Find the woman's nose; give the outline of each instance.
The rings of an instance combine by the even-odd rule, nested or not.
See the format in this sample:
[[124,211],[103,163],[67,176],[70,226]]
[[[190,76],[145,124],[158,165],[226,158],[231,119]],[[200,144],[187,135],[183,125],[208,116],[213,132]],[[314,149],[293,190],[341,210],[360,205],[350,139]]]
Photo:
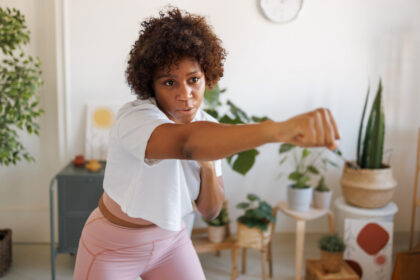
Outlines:
[[188,100],[192,98],[192,88],[185,84],[180,87],[180,90],[178,94],[178,100],[183,101],[184,101]]

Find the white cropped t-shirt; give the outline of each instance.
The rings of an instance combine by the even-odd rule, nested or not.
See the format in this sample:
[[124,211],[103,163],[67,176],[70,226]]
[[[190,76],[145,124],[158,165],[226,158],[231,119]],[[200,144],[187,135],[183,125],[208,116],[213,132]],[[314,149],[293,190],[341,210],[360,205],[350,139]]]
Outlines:
[[[118,111],[114,125],[110,131],[109,146],[103,185],[105,191],[114,201],[120,205],[122,211],[131,217],[144,219],[150,221],[164,229],[175,231],[181,230],[183,217],[193,211],[192,201],[197,199],[200,189],[200,167],[195,160],[179,160],[175,159],[155,160],[145,159],[145,152],[147,143],[154,129],[158,126],[165,123],[174,123],[157,107],[155,99],[151,98],[147,100],[135,100],[126,104]],[[206,121],[217,122],[215,119],[200,109],[197,113],[193,121]],[[216,176],[221,176],[221,160],[216,160],[215,165]]]

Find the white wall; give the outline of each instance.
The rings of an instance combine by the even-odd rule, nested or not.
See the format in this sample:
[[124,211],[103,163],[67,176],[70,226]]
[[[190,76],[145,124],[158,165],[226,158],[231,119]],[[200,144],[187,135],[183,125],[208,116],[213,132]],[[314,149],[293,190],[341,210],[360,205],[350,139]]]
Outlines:
[[13,241],[44,242],[49,241],[49,202],[48,189],[51,178],[60,170],[59,160],[57,156],[58,152],[57,92],[56,87],[56,60],[54,10],[53,0],[26,0],[19,1],[13,0],[0,0],[0,7],[14,7],[18,9],[25,15],[28,28],[31,32],[30,43],[25,50],[32,56],[38,56],[41,60],[44,84],[40,91],[41,99],[40,105],[45,111],[40,120],[40,137],[22,134],[21,139],[24,145],[35,158],[37,162],[29,164],[23,161],[14,167],[0,167],[0,228],[13,228]]
[[[415,76],[419,69],[420,55],[420,25],[416,20],[416,11],[420,11],[420,3],[414,0],[400,1],[361,1],[338,1],[328,0],[306,1],[298,19],[287,25],[268,23],[259,10],[257,1],[232,0],[194,1],[170,1],[174,5],[206,16],[222,40],[229,54],[225,66],[225,76],[220,83],[227,91],[228,97],[251,114],[268,116],[279,121],[320,106],[329,107],[335,116],[343,136],[340,145],[347,159],[354,159],[358,126],[368,82],[375,88],[379,75],[384,79],[387,127],[385,148],[393,148],[391,163],[399,186],[394,200],[400,208],[395,224],[396,231],[405,231],[409,229],[417,129],[420,125],[420,116],[416,114],[416,105],[420,103],[420,87]],[[135,0],[107,1],[57,0],[63,4],[64,44],[65,57],[64,70],[66,75],[64,86],[66,98],[63,123],[67,125],[59,138],[54,130],[41,129],[54,149],[46,149],[41,140],[30,149],[38,158],[39,164],[30,166],[24,164],[1,171],[7,185],[1,189],[0,226],[11,224],[19,230],[24,229],[23,223],[13,221],[12,216],[20,211],[13,205],[42,210],[39,234],[35,237],[21,233],[19,240],[47,241],[49,236],[44,234],[48,227],[47,212],[47,192],[48,180],[57,170],[53,153],[64,154],[67,160],[84,151],[85,103],[91,100],[112,100],[122,102],[133,98],[124,78],[127,55],[138,34],[139,24],[146,17],[154,15],[169,1],[141,1]],[[240,213],[233,207],[249,192],[254,192],[271,203],[285,199],[286,180],[276,178],[280,171],[278,165],[277,145],[266,145],[260,149],[261,153],[255,166],[245,178],[237,174],[224,164],[224,177],[232,218],[236,218]],[[42,25],[43,30],[33,36],[48,38],[34,43],[41,58],[55,60],[42,46],[49,46],[54,50],[53,27],[54,10],[52,1],[43,1],[45,8],[35,12],[33,1],[12,1],[18,3],[34,18],[30,26]],[[277,231],[294,231],[294,221],[279,214]],[[336,197],[340,192],[338,183],[341,171],[337,169],[329,172],[327,182],[334,187]],[[326,220],[308,224],[308,231],[322,231],[326,229]],[[31,186],[18,173],[35,169]],[[44,122],[50,122],[57,127],[57,123],[47,119],[47,114],[57,114],[55,107],[45,111]],[[43,103],[53,105],[58,96],[45,97]],[[43,70],[55,73],[54,62]],[[57,143],[66,143],[63,148]],[[2,5],[11,1],[0,1]],[[48,93],[54,95],[53,88]]]

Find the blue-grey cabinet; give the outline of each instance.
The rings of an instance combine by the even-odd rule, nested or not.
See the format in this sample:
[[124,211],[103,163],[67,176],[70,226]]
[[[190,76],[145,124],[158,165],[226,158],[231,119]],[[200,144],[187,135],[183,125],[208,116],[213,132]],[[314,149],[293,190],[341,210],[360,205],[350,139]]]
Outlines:
[[[102,167],[99,171],[94,173],[90,172],[84,167],[75,167],[71,162],[64,168],[52,179],[50,190],[51,235],[52,280],[55,278],[55,257],[57,253],[69,253],[76,254],[80,237],[83,226],[89,215],[98,205],[98,201],[103,192],[102,182],[103,184],[104,171],[106,163],[101,160]],[[55,196],[54,189],[55,185],[57,189],[58,245],[55,249],[55,238],[54,234],[55,222],[54,198]]]

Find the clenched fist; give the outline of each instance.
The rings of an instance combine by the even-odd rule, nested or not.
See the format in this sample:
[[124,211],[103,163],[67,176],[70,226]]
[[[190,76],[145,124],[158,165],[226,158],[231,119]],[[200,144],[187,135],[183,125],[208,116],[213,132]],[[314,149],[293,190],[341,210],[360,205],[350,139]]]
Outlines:
[[276,134],[276,141],[280,142],[289,143],[297,146],[306,147],[326,147],[331,150],[337,149],[338,144],[337,140],[341,138],[335,121],[329,109],[323,108],[318,109],[293,117],[283,122],[277,123],[278,130]]

